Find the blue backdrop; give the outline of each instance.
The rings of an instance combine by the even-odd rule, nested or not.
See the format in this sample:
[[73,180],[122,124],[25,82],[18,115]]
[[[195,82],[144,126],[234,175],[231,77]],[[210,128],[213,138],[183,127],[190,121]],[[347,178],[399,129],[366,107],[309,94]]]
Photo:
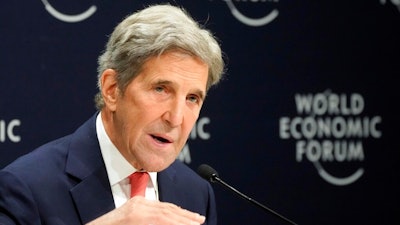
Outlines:
[[[210,91],[199,120],[179,158],[195,170],[201,163],[208,163],[219,171],[221,178],[255,199],[300,224],[398,224],[399,206],[399,130],[400,122],[398,77],[400,70],[400,2],[396,0],[308,1],[254,0],[202,0],[176,1],[170,3],[182,5],[199,21],[216,34],[220,41],[227,60],[227,76],[219,86]],[[96,92],[96,61],[115,25],[128,14],[146,5],[161,1],[103,0],[37,0],[33,1],[7,1],[0,5],[0,169],[19,156],[48,141],[70,133],[95,112],[93,97]],[[284,222],[238,198],[218,185],[214,185],[219,211],[219,225],[284,224]]]

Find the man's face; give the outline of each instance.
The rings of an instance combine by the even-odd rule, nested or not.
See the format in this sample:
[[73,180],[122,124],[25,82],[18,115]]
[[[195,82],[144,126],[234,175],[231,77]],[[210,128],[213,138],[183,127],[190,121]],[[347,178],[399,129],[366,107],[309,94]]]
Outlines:
[[205,97],[208,74],[208,66],[198,58],[177,52],[167,52],[160,56],[151,58],[145,63],[141,73],[129,84],[123,94],[115,87],[116,93],[115,103],[108,108],[111,112],[111,123],[106,122],[106,130],[112,141],[127,160],[137,169],[144,169],[148,171],[161,171],[170,165],[177,157],[186,142],[191,130],[199,115]]

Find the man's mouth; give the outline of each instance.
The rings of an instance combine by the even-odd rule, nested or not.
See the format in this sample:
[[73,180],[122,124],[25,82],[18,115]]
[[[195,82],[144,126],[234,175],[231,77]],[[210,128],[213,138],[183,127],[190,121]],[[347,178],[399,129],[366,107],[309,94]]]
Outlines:
[[160,143],[171,143],[171,141],[165,138],[159,136],[153,135],[151,135],[153,139]]

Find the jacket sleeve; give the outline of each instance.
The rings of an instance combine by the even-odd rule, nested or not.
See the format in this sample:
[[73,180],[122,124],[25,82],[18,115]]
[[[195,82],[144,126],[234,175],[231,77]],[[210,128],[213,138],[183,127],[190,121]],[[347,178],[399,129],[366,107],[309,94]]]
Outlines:
[[40,220],[37,207],[34,199],[28,186],[20,179],[9,172],[1,169],[0,174],[0,225],[40,225]]

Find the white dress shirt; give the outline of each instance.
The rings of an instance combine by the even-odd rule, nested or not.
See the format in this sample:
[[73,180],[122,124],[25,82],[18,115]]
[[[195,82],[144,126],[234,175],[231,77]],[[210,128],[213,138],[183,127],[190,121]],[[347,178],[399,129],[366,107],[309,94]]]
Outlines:
[[[128,176],[137,171],[122,155],[111,141],[105,130],[104,125],[101,118],[101,113],[99,113],[96,119],[96,130],[101,151],[102,156],[105,163],[106,168],[116,208],[119,207],[127,201],[130,197],[130,185]],[[146,189],[145,196],[146,199],[154,200],[158,200],[157,172],[149,172],[150,178]]]

